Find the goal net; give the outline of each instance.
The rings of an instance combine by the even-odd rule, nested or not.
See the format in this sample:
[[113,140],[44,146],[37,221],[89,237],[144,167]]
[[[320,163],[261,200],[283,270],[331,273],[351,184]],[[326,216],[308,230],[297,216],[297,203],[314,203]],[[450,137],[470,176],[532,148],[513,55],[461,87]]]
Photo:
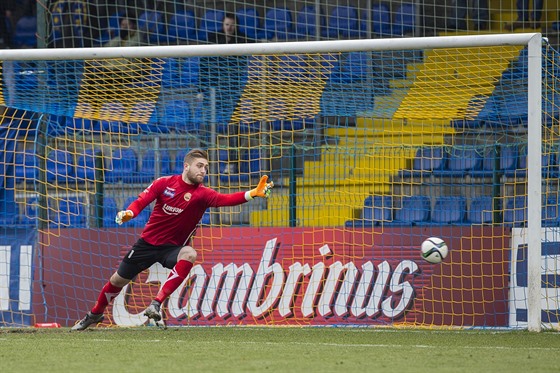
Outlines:
[[[150,207],[126,225],[116,226],[114,216],[159,176],[182,172],[184,154],[195,146],[209,150],[212,166],[205,184],[225,194],[254,187],[261,175],[269,174],[276,186],[269,200],[206,212],[193,241],[199,257],[184,284],[162,305],[166,325],[382,325],[435,327],[530,328],[558,326],[559,303],[557,266],[560,242],[558,206],[558,114],[556,84],[558,53],[536,34],[257,44],[2,51],[1,137],[2,153],[0,272],[0,326],[19,326],[51,321],[70,327],[91,308],[100,290],[148,222]],[[104,326],[139,326],[148,323],[143,313],[170,271],[156,264],[130,282],[107,310]],[[449,255],[438,265],[421,259],[420,244],[429,237],[441,237],[449,248]]]

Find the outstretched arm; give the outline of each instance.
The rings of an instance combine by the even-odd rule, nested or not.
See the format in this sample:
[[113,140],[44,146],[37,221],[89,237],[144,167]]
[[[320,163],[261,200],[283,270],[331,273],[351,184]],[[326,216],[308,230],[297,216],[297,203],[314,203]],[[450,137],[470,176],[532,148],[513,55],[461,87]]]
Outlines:
[[210,204],[211,207],[236,206],[249,201],[256,197],[268,198],[274,185],[272,181],[268,183],[268,176],[266,175],[261,177],[260,181],[256,188],[250,190],[245,192],[238,192],[231,194],[222,194],[215,192],[215,196]]

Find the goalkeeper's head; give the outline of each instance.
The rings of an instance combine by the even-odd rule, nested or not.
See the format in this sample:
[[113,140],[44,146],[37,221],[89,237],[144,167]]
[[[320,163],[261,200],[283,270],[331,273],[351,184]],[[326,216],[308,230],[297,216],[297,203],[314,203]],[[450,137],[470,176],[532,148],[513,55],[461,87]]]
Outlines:
[[199,149],[193,149],[185,155],[184,162],[182,177],[185,182],[189,184],[201,184],[204,180],[205,177],[208,172],[209,165],[208,156],[205,150]]

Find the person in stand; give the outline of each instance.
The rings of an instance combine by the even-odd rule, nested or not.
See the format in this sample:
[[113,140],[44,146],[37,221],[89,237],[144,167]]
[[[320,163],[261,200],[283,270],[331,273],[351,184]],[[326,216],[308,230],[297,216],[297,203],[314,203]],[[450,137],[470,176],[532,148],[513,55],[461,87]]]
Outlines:
[[142,192],[125,210],[118,212],[115,220],[119,225],[129,221],[136,216],[154,200],[157,201],[147,224],[138,240],[123,258],[117,270],[103,287],[93,308],[73,326],[72,330],[84,330],[93,324],[97,324],[103,321],[105,308],[120,292],[122,288],[135,278],[138,274],[157,262],[172,270],[154,299],[144,312],[145,316],[157,322],[161,320],[161,305],[181,284],[188,275],[197,257],[197,253],[191,244],[199,222],[208,207],[236,206],[245,203],[256,197],[268,198],[274,183],[268,181],[268,176],[262,176],[256,188],[248,191],[229,194],[222,194],[203,185],[209,166],[207,153],[200,149],[193,149],[184,157],[184,166],[182,174],[163,177],[156,180]]
[[[237,173],[238,169],[240,139],[239,138],[239,124],[224,123],[232,114],[241,96],[243,76],[246,72],[247,59],[243,56],[230,56],[228,57],[210,57],[201,59],[200,71],[201,81],[202,85],[215,90],[217,106],[217,118],[221,119],[218,125],[223,133],[227,134],[229,150],[228,155],[228,163],[226,167],[222,172],[230,174]],[[234,14],[226,13],[222,21],[222,28],[220,32],[208,34],[207,39],[208,43],[217,44],[228,44],[251,43],[255,41],[239,34],[237,20]]]
[[120,47],[139,46],[143,44],[141,34],[137,28],[136,22],[131,18],[124,17],[120,21],[119,34],[107,42],[104,46],[107,47]]

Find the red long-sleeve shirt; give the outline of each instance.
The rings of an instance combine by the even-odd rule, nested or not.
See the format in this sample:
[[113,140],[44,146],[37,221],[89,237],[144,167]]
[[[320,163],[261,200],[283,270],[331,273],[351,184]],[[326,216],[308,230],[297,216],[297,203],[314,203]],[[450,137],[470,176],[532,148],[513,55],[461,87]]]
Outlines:
[[230,194],[222,194],[201,184],[193,185],[184,182],[181,175],[174,175],[157,179],[141,193],[135,201],[131,203],[128,207],[136,216],[153,201],[157,200],[148,222],[140,237],[152,245],[186,245],[194,233],[201,218],[208,207],[234,206],[247,202],[244,191]]

